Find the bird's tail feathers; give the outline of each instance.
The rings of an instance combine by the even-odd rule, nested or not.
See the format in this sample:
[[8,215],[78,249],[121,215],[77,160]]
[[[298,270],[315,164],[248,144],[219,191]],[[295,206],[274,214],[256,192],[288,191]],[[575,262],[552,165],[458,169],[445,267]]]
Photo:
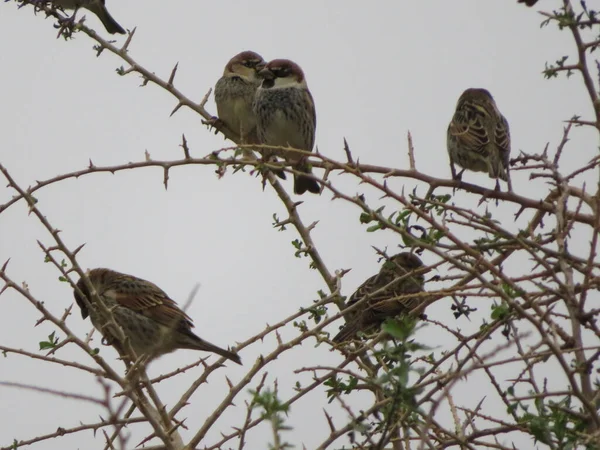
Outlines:
[[[321,192],[321,188],[318,182],[311,177],[295,174],[294,177],[294,193],[298,195],[302,195],[307,191],[314,194],[318,194]],[[312,174],[310,167],[300,166],[295,168],[308,174]]]
[[485,160],[487,164],[488,174],[490,178],[502,179],[504,182],[508,181],[509,160],[507,155],[503,154],[496,149],[494,149],[488,153],[488,156]]
[[93,2],[87,9],[88,9],[98,16],[99,19],[102,23],[107,31],[111,34],[126,34],[126,32],[116,21],[110,14],[102,3],[97,3]]
[[204,340],[199,337],[194,335],[194,339],[187,339],[180,344],[183,346],[190,349],[211,352],[215,353],[228,359],[238,364],[242,365],[240,357],[235,353],[231,351],[223,349],[209,342]]
[[278,177],[283,180],[286,180],[287,178],[285,171],[282,169],[277,169],[272,172]]
[[490,178],[499,178],[506,182],[508,181],[508,175],[507,173],[508,169],[504,167],[500,161],[492,161],[489,166],[489,174]]
[[346,324],[336,335],[332,340],[334,343],[338,344],[346,341],[353,337],[360,329],[359,325],[355,322],[351,322]]

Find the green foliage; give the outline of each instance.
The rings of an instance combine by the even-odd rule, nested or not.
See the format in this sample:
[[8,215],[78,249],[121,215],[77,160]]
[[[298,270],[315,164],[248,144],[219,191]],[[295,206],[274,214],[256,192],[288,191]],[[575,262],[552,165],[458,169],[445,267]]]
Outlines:
[[[565,64],[568,60],[568,56],[564,56],[557,60],[556,60],[554,64],[550,64],[546,63],[544,71],[542,72],[545,78],[549,79],[553,78],[557,78],[561,71],[565,70]],[[569,69],[565,71],[567,71],[567,76],[570,77],[573,72]]]
[[53,331],[48,337],[48,341],[40,341],[39,344],[39,349],[40,351],[45,350],[52,349],[56,347],[59,341],[59,337],[55,337],[55,332]]
[[295,253],[295,257],[299,258],[303,255],[306,256],[306,252],[303,248],[302,240],[296,239],[292,241],[291,242],[293,246],[297,251]]
[[387,319],[380,328],[392,338],[383,342],[375,351],[373,356],[386,368],[376,376],[359,379],[351,375],[335,376],[326,381],[328,401],[332,402],[338,395],[349,395],[356,391],[367,389],[377,394],[386,400],[374,415],[374,419],[368,424],[359,417],[353,424],[354,429],[352,434],[359,433],[366,436],[379,433],[382,444],[389,437],[392,429],[398,426],[412,426],[419,421],[420,413],[417,409],[417,396],[421,393],[420,389],[414,387],[411,383],[410,377],[411,373],[422,374],[424,369],[414,367],[411,355],[414,352],[426,349],[424,345],[418,343],[414,338],[417,329],[418,319],[406,316],[399,319]]
[[510,307],[504,302],[497,304],[495,301],[491,309],[492,309],[491,318],[491,319],[495,321],[498,320],[503,320],[507,318],[509,316],[510,312]]
[[349,376],[345,378],[341,378],[334,376],[326,380],[323,384],[330,389],[326,391],[328,399],[328,403],[331,403],[338,395],[342,394],[346,395],[352,393],[358,384],[358,378],[353,376]]
[[521,297],[525,294],[525,291],[519,288],[520,287],[515,287],[511,284],[503,283],[501,286],[504,293],[510,297],[511,299],[515,299]]
[[273,219],[273,224],[272,224],[274,228],[278,229],[278,231],[285,231],[286,229],[285,224],[286,226],[287,222],[281,221],[275,212],[272,217]]
[[327,307],[323,305],[309,308],[307,311],[308,311],[310,315],[309,317],[313,320],[315,324],[319,324],[321,321],[321,319],[325,317],[327,312]]
[[253,410],[258,409],[261,411],[261,418],[267,420],[271,423],[274,435],[275,442],[270,448],[277,450],[281,450],[287,448],[292,448],[291,444],[280,441],[280,433],[283,431],[288,431],[293,428],[285,425],[284,415],[288,413],[289,409],[289,405],[281,402],[278,397],[276,387],[275,390],[266,389],[265,391],[261,392],[250,390],[252,396],[251,407]]
[[[528,394],[536,397],[532,403],[525,403],[518,400],[511,402],[508,412],[518,415],[518,423],[529,431],[536,442],[540,442],[554,448],[569,450],[579,448],[585,448],[591,450],[599,448],[597,443],[585,441],[584,435],[588,424],[583,418],[580,411],[573,411],[571,396],[565,396],[559,401],[542,398],[533,391]],[[509,396],[514,397],[514,389],[510,388],[506,391]]]
[[[445,236],[445,232],[435,227],[424,228],[416,225],[411,225],[411,219],[414,215],[414,211],[409,208],[399,211],[395,211],[389,214],[387,218],[383,217],[384,205],[368,213],[364,212],[360,214],[359,219],[360,223],[365,224],[371,224],[366,231],[371,232],[392,228],[400,234],[404,245],[407,247],[414,247],[424,243],[431,245],[436,245]],[[451,196],[448,195],[439,196],[440,200],[435,204],[427,204],[422,209],[428,209],[427,212],[433,210],[437,213],[441,214],[442,208],[441,204],[447,202]],[[421,231],[420,236],[415,235],[415,231]]]
[[267,389],[263,392],[261,392],[250,390],[250,394],[252,395],[252,406],[254,410],[258,408],[262,410],[261,417],[262,417],[268,420],[280,420],[281,413],[287,413],[289,410],[289,406],[282,403],[278,398],[276,390],[272,391]]

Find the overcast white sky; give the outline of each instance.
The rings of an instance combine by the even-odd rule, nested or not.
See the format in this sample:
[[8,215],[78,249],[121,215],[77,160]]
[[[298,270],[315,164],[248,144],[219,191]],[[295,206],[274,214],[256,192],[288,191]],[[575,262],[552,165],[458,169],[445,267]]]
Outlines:
[[[515,1],[447,0],[413,2],[340,0],[291,2],[259,0],[211,1],[107,0],[109,11],[124,28],[138,28],[129,54],[148,69],[166,78],[175,63],[180,63],[175,86],[197,101],[215,84],[230,56],[251,48],[268,60],[281,57],[294,60],[303,68],[317,107],[317,144],[323,153],[343,160],[342,139],[346,137],[356,157],[363,162],[407,168],[406,133],[412,131],[418,168],[432,176],[450,177],[444,137],[459,94],[468,87],[488,88],[510,124],[514,151],[541,152],[548,141],[555,145],[561,137],[563,119],[592,112],[579,79],[544,81],[541,74],[545,63],[574,52],[570,36],[551,27],[540,29],[541,15]],[[198,166],[174,169],[166,192],[159,169],[92,175],[51,186],[36,194],[40,208],[72,248],[87,243],[78,260],[84,268],[107,267],[152,280],[182,304],[196,282],[202,286],[189,311],[201,336],[223,347],[241,341],[311,302],[325,285],[317,273],[308,269],[308,259],[296,259],[290,242],[297,237],[292,229],[281,233],[272,228],[272,214],[285,215],[284,207],[271,189],[261,190],[259,180],[239,174],[218,180],[212,167]],[[193,156],[202,156],[227,144],[202,126],[200,117],[186,108],[169,118],[176,101],[156,86],[140,87],[141,80],[134,75],[120,77],[114,72],[123,62],[107,53],[97,59],[91,40],[81,33],[69,42],[56,38],[53,21],[11,2],[1,3],[0,15],[0,161],[23,186],[85,167],[90,159],[98,166],[143,160],[147,150],[153,159],[179,158],[181,134],[186,134]],[[300,212],[307,224],[320,220],[313,236],[330,270],[352,268],[342,284],[346,295],[379,269],[371,245],[395,247],[399,240],[390,233],[366,234],[357,209],[329,197],[304,196]],[[21,202],[2,214],[0,222],[0,263],[10,257],[9,275],[22,281],[57,314],[73,302],[70,286],[57,282],[56,269],[45,263],[35,239],[51,245],[51,238]],[[100,411],[94,406],[2,387],[0,447],[33,436],[32,427],[42,433],[96,419]],[[100,394],[96,381],[73,370],[13,356],[0,359],[0,380],[30,383],[77,392]],[[34,351],[53,328],[45,324],[33,329],[39,314],[12,291],[1,296],[0,344]],[[317,395],[293,407],[287,439],[299,447],[313,448],[326,436],[327,426],[314,402],[325,398]],[[289,395],[295,381],[309,379],[292,374],[291,367],[339,363],[341,355],[306,344],[283,357],[269,371],[269,380],[279,377],[282,396]],[[224,373],[238,381],[245,371],[230,364],[197,392],[187,410],[192,430],[217,403]],[[568,150],[580,156],[565,159],[566,167],[594,157],[598,139],[584,129],[575,136]],[[43,449],[100,448],[103,439],[89,434],[43,443]],[[149,373],[158,374],[195,360],[197,353],[182,351],[154,363]],[[158,387],[164,401],[171,404],[195,377],[191,372]],[[529,182],[525,174],[513,173],[514,189],[538,199],[546,193],[542,182]],[[240,353],[246,367],[275,347],[269,339]],[[440,302],[427,312],[433,318],[452,321],[448,303]],[[75,314],[69,324],[83,336],[92,325]],[[252,437],[252,448],[263,448],[270,438],[267,428]],[[338,180],[350,195],[364,190],[346,175]],[[433,346],[445,338],[431,328],[419,337]],[[486,175],[465,174],[467,180],[493,187]],[[87,24],[106,36],[97,18],[87,11]],[[222,420],[210,436],[239,423]],[[516,207],[501,205],[498,212],[510,218]],[[405,179],[394,184],[411,191],[416,182]],[[0,204],[14,195],[10,189],[0,190]],[[477,197],[462,195],[465,204],[477,207]],[[540,6],[558,7],[559,1],[542,0]],[[298,333],[291,326],[282,335],[289,338]],[[464,402],[475,405],[484,393]],[[465,330],[480,323],[461,323]]]

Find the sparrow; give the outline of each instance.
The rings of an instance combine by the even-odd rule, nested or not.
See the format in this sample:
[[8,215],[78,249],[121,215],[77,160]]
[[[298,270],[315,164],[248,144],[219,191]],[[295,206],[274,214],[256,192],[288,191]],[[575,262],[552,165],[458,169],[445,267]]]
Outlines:
[[256,130],[256,118],[252,106],[256,91],[262,80],[256,73],[265,67],[265,62],[260,55],[252,51],[244,51],[231,58],[225,67],[222,77],[218,80],[215,86],[215,100],[219,119],[228,128],[239,135],[243,144],[259,144]]
[[53,0],[53,4],[64,9],[71,9],[75,10],[71,18],[73,20],[77,11],[81,7],[87,9],[96,15],[102,23],[107,31],[111,34],[119,33],[120,34],[125,34],[126,32],[115,20],[108,12],[105,6],[105,0]]
[[[241,359],[237,354],[214,345],[202,339],[192,332],[193,325],[192,321],[163,290],[151,282],[129,275],[103,268],[89,270],[88,276],[91,283],[107,308],[111,310],[115,323],[121,327],[133,350],[138,357],[143,355],[149,360],[179,349],[189,349],[213,352],[241,365]],[[74,296],[84,319],[90,316],[93,325],[103,336],[107,343],[114,346],[121,355],[125,355],[122,344],[110,324],[106,324],[82,277],[76,285],[87,301],[74,289]]]
[[[498,177],[508,183],[508,190],[512,191],[509,171],[510,135],[508,122],[498,109],[494,100],[488,90],[476,88],[471,88],[464,91],[458,100],[455,112],[447,131],[447,148],[450,159],[450,165],[453,179],[461,179],[464,170],[469,170],[477,172],[487,172],[490,178],[496,178],[496,190],[499,190]],[[457,175],[454,164],[460,165],[464,169]]]
[[333,343],[341,343],[353,337],[360,331],[364,332],[384,322],[387,317],[393,318],[401,314],[409,313],[422,299],[418,297],[412,297],[396,298],[402,296],[423,292],[425,270],[421,270],[417,273],[411,273],[423,267],[421,259],[412,253],[402,252],[391,257],[384,262],[378,274],[367,279],[350,297],[345,308],[350,307],[367,296],[360,307],[347,315],[347,322],[333,339]]
[[[313,99],[307,85],[303,70],[295,63],[286,59],[275,59],[266,64],[265,68],[260,71],[259,75],[263,80],[256,93],[253,107],[256,115],[258,136],[260,142],[267,145],[288,147],[311,152],[314,146],[316,126],[316,113]],[[320,193],[320,186],[315,180],[307,176],[294,174],[294,192],[300,196],[307,191],[316,194]],[[281,151],[263,151],[263,156],[267,156],[273,152],[294,164],[296,170],[311,174],[311,170],[305,161],[305,157],[295,152]]]

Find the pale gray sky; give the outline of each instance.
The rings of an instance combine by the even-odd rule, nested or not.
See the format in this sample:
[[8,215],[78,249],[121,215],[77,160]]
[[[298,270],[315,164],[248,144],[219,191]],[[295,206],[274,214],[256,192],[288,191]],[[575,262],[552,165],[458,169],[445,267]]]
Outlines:
[[[450,177],[444,135],[459,95],[468,87],[488,88],[510,123],[514,157],[521,150],[540,153],[548,141],[555,146],[562,134],[562,121],[575,114],[585,115],[591,112],[579,79],[544,81],[541,72],[546,64],[574,51],[570,36],[551,27],[540,29],[541,15],[515,1],[366,2],[342,0],[292,2],[266,1],[160,2],[156,0],[106,0],[110,12],[124,28],[138,28],[129,53],[137,62],[166,79],[175,62],[180,64],[175,86],[198,102],[219,77],[230,56],[251,48],[268,60],[281,57],[294,60],[303,68],[317,107],[317,143],[321,153],[343,160],[342,139],[346,137],[355,156],[362,162],[408,168],[406,133],[412,131],[418,168],[432,176]],[[308,259],[296,260],[291,242],[298,237],[292,229],[281,233],[272,228],[272,215],[286,216],[284,207],[271,188],[263,192],[258,179],[230,172],[220,181],[209,166],[172,169],[169,189],[165,192],[160,169],[90,175],[56,184],[36,194],[40,208],[72,248],[87,243],[78,260],[84,268],[107,267],[152,280],[182,304],[196,282],[202,286],[188,313],[194,318],[199,335],[223,347],[244,339],[316,300],[316,290],[326,288],[317,272],[308,270]],[[114,71],[124,63],[107,53],[97,58],[91,40],[81,33],[69,42],[56,38],[53,21],[11,2],[0,4],[0,160],[22,186],[86,167],[90,158],[97,166],[142,161],[147,150],[153,159],[178,159],[181,136],[185,132],[192,154],[199,157],[229,143],[207,131],[198,115],[185,108],[169,118],[176,101],[156,86],[140,87],[141,79],[135,75],[120,77]],[[358,220],[359,210],[325,194],[320,197],[305,195],[300,210],[306,224],[320,220],[313,236],[330,270],[353,268],[344,279],[343,291],[346,295],[379,269],[371,245],[396,247],[398,237],[388,232],[368,234]],[[70,286],[57,282],[57,271],[45,262],[35,239],[52,246],[51,238],[21,202],[2,214],[0,222],[0,263],[10,257],[9,275],[27,282],[32,292],[57,314],[73,302]],[[96,420],[99,408],[36,393],[2,388],[0,446],[58,428]],[[93,378],[68,368],[43,364],[13,355],[0,360],[0,379],[98,395],[101,390]],[[34,351],[53,328],[46,324],[33,328],[39,313],[12,291],[0,297],[4,312],[0,317],[0,344]],[[187,410],[192,431],[220,400],[225,375],[238,381],[259,355],[273,350],[272,338],[241,352],[244,368],[228,364],[197,392]],[[328,433],[321,411],[325,396],[317,392],[294,406],[288,420],[294,430],[285,437],[299,448],[317,446]],[[310,377],[294,375],[292,368],[338,363],[343,357],[324,348],[313,349],[308,341],[269,367],[269,382],[279,376],[281,396],[288,397],[296,380],[307,382]],[[84,443],[80,435],[42,443],[43,449],[102,448],[102,437],[86,433]],[[573,166],[596,155],[597,143],[590,131],[578,130],[568,151],[580,153]],[[182,350],[151,365],[150,374],[159,374],[195,360],[199,354]],[[193,371],[157,387],[165,402],[172,404],[194,378]],[[537,199],[547,192],[542,181],[529,182],[525,174],[513,173],[514,189]],[[240,426],[242,415],[225,416],[208,436],[207,444],[232,425]],[[439,301],[427,314],[438,320],[452,320],[448,301]],[[420,340],[435,346],[448,337],[430,327],[421,331]],[[350,195],[364,191],[350,176],[332,177]],[[251,448],[264,448],[271,435],[264,426],[250,437]],[[69,324],[83,336],[92,326],[75,314]],[[466,180],[492,187],[494,182],[484,174],[467,173]],[[476,377],[456,390],[471,393],[474,406],[485,392],[473,395]],[[106,35],[95,15],[85,11],[88,25]],[[498,211],[511,221],[517,206],[501,204]],[[393,186],[412,190],[416,182],[396,179]],[[476,209],[478,198],[461,194],[456,197]],[[460,323],[463,331],[480,326],[477,319]],[[0,191],[0,204],[14,194],[5,188]],[[281,333],[290,339],[298,332],[290,326]],[[68,349],[62,357],[86,358]],[[543,1],[541,6],[558,7],[559,1]],[[114,355],[111,349],[102,348],[103,355]],[[345,415],[339,412],[339,425],[345,423]],[[216,112],[211,98],[208,110]],[[487,315],[488,304],[479,309]]]

